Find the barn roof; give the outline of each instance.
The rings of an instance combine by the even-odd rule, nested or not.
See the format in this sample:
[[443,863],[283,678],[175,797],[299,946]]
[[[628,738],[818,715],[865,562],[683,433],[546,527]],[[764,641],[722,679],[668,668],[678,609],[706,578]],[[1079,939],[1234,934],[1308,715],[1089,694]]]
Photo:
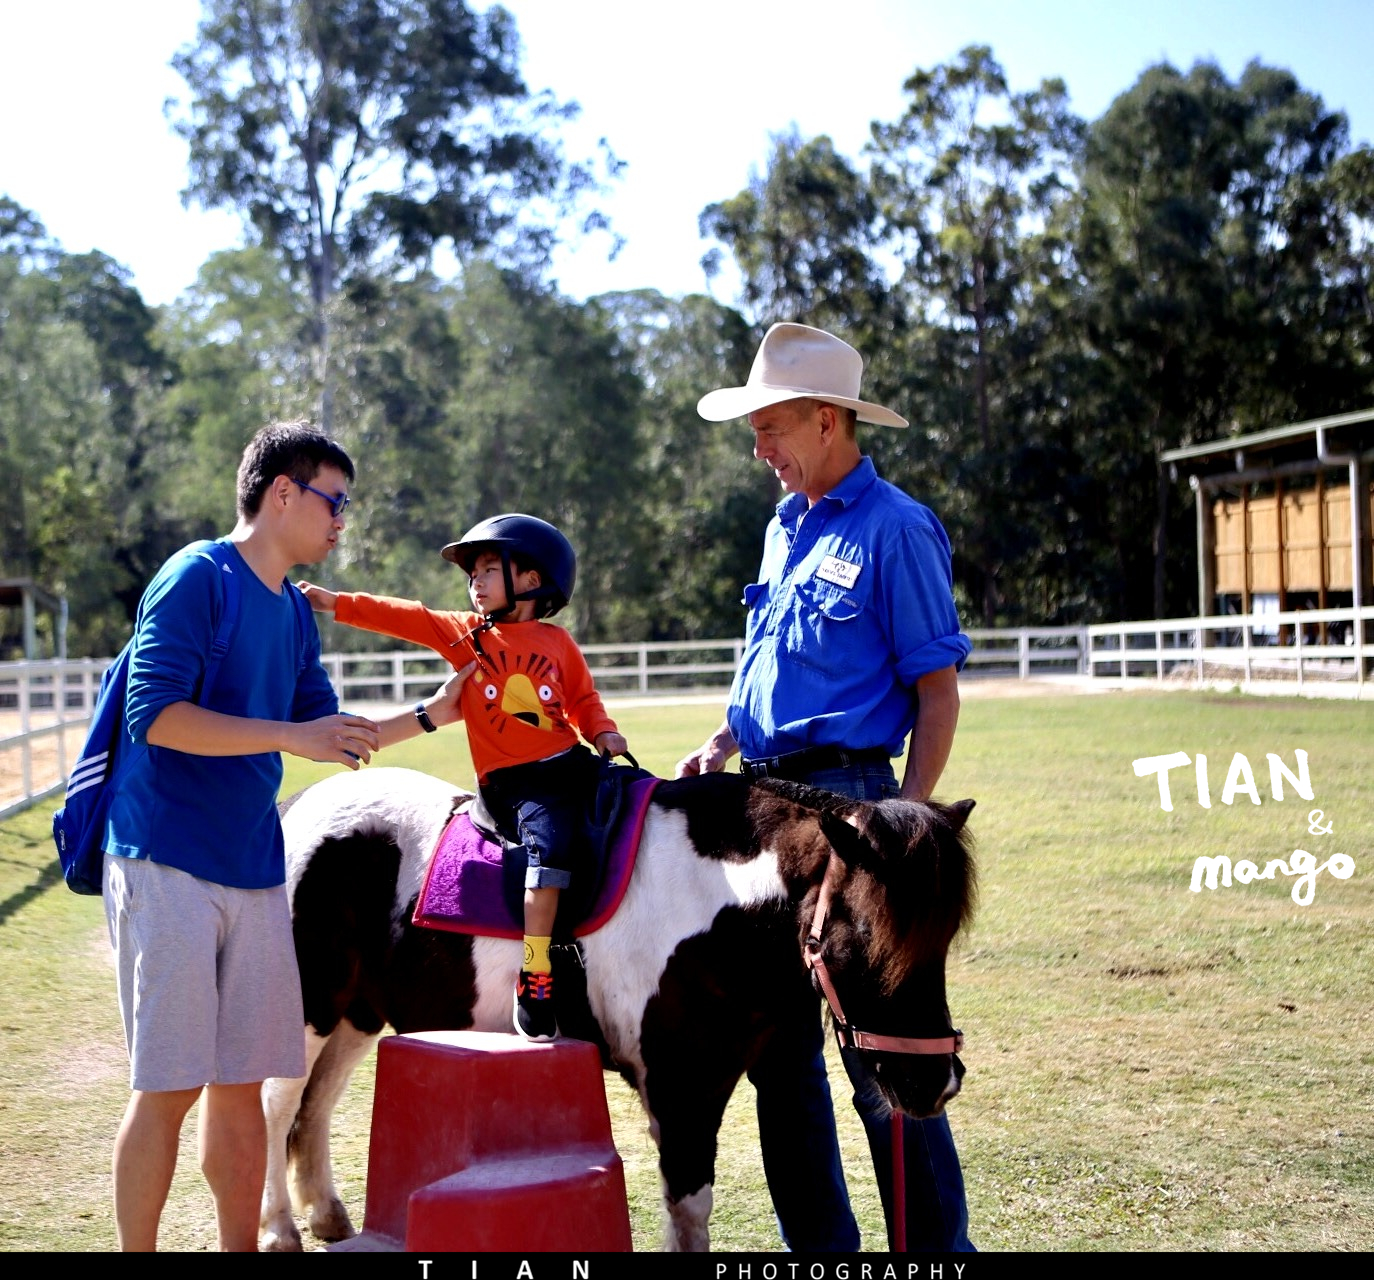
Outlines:
[[1166,451],[1161,454],[1161,461],[1172,466],[1175,474],[1213,475],[1279,467],[1291,468],[1292,464],[1309,463],[1311,467],[1345,465],[1355,455],[1374,457],[1374,408],[1277,427]]

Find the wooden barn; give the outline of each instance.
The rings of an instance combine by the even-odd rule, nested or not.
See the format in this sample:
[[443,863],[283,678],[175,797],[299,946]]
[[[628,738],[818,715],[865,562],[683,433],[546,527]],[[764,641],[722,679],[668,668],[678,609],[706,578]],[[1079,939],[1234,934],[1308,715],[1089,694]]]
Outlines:
[[1186,477],[1195,495],[1198,546],[1199,614],[1243,614],[1374,605],[1371,545],[1374,510],[1371,466],[1374,462],[1374,409],[1300,423],[1170,451],[1161,456],[1178,478]]

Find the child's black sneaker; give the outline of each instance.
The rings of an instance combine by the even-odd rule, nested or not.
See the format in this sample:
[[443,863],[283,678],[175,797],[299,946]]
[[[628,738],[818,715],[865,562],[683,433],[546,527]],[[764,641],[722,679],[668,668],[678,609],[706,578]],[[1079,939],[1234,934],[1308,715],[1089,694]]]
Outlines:
[[557,1039],[558,1030],[554,1007],[552,978],[550,974],[528,972],[522,970],[517,980],[513,1016],[515,1031],[528,1041],[545,1042]]

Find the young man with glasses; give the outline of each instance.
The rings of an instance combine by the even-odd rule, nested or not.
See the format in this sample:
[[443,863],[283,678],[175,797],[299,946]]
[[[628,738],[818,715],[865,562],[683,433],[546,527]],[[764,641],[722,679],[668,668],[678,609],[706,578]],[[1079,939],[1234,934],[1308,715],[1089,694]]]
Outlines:
[[[381,747],[421,732],[410,710],[381,722],[343,713],[320,661],[319,635],[286,575],[294,565],[321,562],[338,543],[355,468],[343,448],[304,422],[267,426],[247,446],[238,473],[238,522],[227,538],[176,553],[155,576],[139,606],[126,702],[126,728],[136,749],[121,779],[107,827],[104,894],[131,1067],[132,1094],[114,1148],[115,1221],[122,1250],[152,1250],[175,1166],[180,1130],[189,1108],[200,1098],[200,1163],[215,1201],[220,1249],[255,1251],[266,1158],[266,1135],[259,1095],[264,1078],[304,1074],[304,1021],[285,884],[284,845],[275,805],[282,775],[281,752],[356,769]],[[215,680],[203,703],[201,685],[228,591],[221,574],[236,578],[237,618]],[[436,725],[458,720],[456,678],[424,705]]]

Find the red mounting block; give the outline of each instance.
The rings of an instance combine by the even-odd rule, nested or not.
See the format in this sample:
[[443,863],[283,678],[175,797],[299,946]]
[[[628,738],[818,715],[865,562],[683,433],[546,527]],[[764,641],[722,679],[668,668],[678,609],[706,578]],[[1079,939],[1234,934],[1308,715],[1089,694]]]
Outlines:
[[613,1143],[598,1050],[590,1043],[566,1039],[530,1044],[513,1035],[471,1032],[435,1032],[388,1037],[379,1043],[363,1231],[357,1239],[334,1248],[420,1252],[575,1252],[630,1251],[631,1234],[622,1164]]

